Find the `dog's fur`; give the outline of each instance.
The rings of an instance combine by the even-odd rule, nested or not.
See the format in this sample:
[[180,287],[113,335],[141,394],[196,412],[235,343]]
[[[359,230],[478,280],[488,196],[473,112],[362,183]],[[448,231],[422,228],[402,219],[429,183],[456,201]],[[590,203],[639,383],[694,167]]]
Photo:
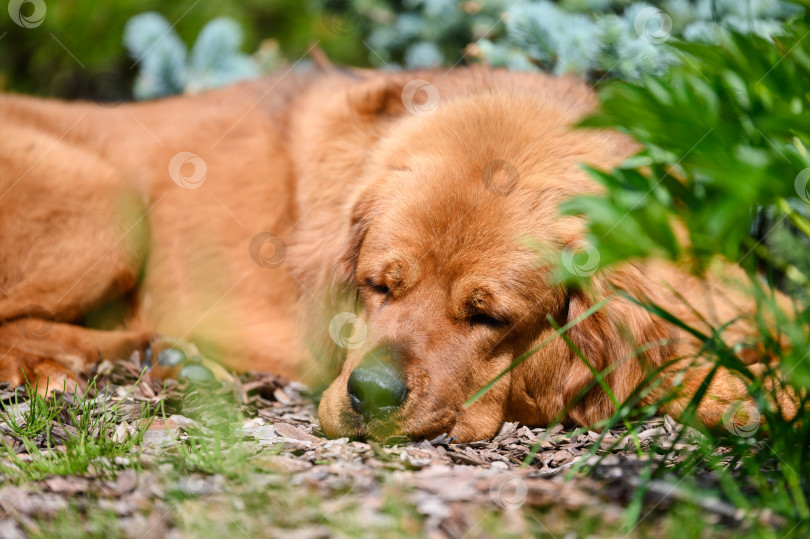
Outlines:
[[[726,278],[698,279],[673,264],[656,262],[629,264],[592,278],[592,286],[573,290],[554,283],[552,266],[538,251],[558,252],[583,238],[583,222],[557,213],[559,203],[572,196],[599,191],[579,166],[584,162],[608,169],[635,151],[633,142],[614,132],[570,129],[571,124],[593,109],[596,100],[584,84],[573,79],[459,68],[448,73],[352,74],[336,72],[265,79],[199,95],[114,107],[12,96],[0,98],[0,379],[20,383],[23,376],[51,376],[51,386],[73,381],[101,358],[124,357],[163,334],[195,343],[206,356],[236,370],[265,370],[298,379],[319,371],[311,356],[338,355],[344,365],[324,396],[318,414],[328,436],[430,437],[447,432],[460,441],[491,437],[504,419],[542,426],[558,416],[593,379],[590,370],[559,337],[499,381],[484,397],[466,410],[462,403],[520,355],[555,332],[548,316],[563,326],[617,289],[657,302],[697,327],[737,320],[724,333],[730,344],[748,344],[749,357],[764,360],[754,344],[753,304],[727,282],[741,274],[734,266],[721,269]],[[700,345],[694,338],[625,299],[612,298],[607,306],[568,331],[568,336],[598,371],[613,366],[606,380],[620,401],[636,388],[647,372],[674,358],[694,358]],[[380,343],[396,347],[410,394],[401,411],[384,424],[364,421],[350,408],[346,387],[350,371]],[[329,321],[355,294],[369,333],[359,347],[327,350]],[[745,397],[743,383],[721,369],[698,411],[705,424],[717,425],[727,402]],[[197,189],[183,189],[174,183],[167,167],[178,151],[196,153],[207,165],[205,180]],[[563,419],[585,425],[607,417],[614,405],[598,387],[571,406]],[[427,79],[438,89],[439,107],[431,114],[413,114],[403,101],[403,87],[413,79]],[[288,250],[281,264],[264,264],[251,240],[261,233],[277,234]],[[680,395],[666,409],[679,415],[709,369],[700,365],[687,368]],[[505,165],[511,183],[493,185],[493,172]],[[120,325],[88,330],[93,321],[115,318]]]

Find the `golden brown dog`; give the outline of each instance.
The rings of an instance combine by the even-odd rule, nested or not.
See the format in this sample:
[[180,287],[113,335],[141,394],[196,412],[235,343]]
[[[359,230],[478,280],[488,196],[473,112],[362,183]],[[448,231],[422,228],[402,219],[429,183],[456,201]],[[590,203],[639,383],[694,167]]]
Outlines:
[[[503,378],[477,403],[464,409],[463,402],[531,347],[554,335],[555,327],[576,319],[615,289],[657,302],[696,326],[736,321],[724,334],[731,345],[754,338],[753,305],[725,281],[698,279],[674,265],[656,262],[632,264],[591,278],[592,287],[570,290],[554,281],[554,266],[538,253],[577,249],[584,235],[580,219],[560,216],[557,205],[570,197],[598,191],[579,166],[584,162],[608,169],[635,151],[632,142],[615,132],[572,130],[570,125],[596,106],[592,93],[575,79],[459,68],[448,73],[349,74],[336,71],[271,78],[197,95],[115,107],[11,96],[0,99],[0,381],[50,377],[50,387],[73,381],[98,360],[150,352],[157,370],[176,362],[168,348],[200,355],[237,370],[260,370],[309,379],[332,357],[343,365],[320,404],[319,419],[327,435],[383,438],[397,434],[418,438],[447,433],[461,441],[491,437],[504,420],[545,425],[573,403],[563,420],[587,425],[610,415],[614,405],[598,387],[574,403],[575,396],[594,379],[589,369],[559,336]],[[626,398],[648,371],[671,359],[695,357],[699,342],[629,301],[612,297],[606,306],[566,332],[597,370],[612,369],[606,379],[618,399]],[[698,412],[705,424],[717,424],[727,402],[745,397],[743,383],[721,370]],[[689,367],[680,397],[668,403],[667,412],[679,414],[709,368]]]

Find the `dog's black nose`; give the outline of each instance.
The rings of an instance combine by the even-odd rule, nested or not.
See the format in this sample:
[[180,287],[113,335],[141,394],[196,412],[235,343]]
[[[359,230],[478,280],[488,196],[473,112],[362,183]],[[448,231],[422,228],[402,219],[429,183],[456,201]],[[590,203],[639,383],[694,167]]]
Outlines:
[[361,366],[353,370],[350,375],[347,388],[352,408],[367,419],[373,417],[383,417],[400,408],[407,396],[408,391],[401,378],[400,374],[392,364],[375,361]]

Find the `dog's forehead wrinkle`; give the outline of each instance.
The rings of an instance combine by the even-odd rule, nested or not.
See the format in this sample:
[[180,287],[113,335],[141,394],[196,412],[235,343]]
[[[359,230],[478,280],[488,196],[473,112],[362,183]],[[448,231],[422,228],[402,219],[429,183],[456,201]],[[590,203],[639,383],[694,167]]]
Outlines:
[[[500,250],[500,246],[507,244],[514,244],[517,236],[507,218],[499,219],[496,214],[477,212],[474,208],[468,212],[453,210],[450,215],[440,216],[424,216],[425,211],[413,217],[424,224],[421,228],[423,235],[425,230],[430,231],[424,244],[430,252],[438,254],[438,258],[454,257],[457,255],[466,256],[470,253],[484,253]],[[483,220],[478,217],[482,214],[489,216]]]

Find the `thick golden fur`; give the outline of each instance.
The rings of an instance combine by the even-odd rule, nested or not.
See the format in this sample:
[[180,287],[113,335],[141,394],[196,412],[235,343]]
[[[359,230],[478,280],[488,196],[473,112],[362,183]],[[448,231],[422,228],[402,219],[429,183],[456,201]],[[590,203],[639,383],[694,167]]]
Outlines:
[[[0,379],[20,383],[23,371],[71,381],[100,358],[128,355],[161,334],[195,343],[206,356],[237,370],[263,370],[307,379],[321,370],[312,360],[335,355],[344,365],[320,403],[319,418],[327,435],[384,437],[394,433],[426,438],[445,432],[463,441],[491,436],[503,420],[548,424],[591,380],[591,374],[560,337],[502,379],[485,397],[465,411],[461,404],[521,354],[555,332],[547,316],[563,326],[617,288],[657,302],[698,326],[704,323],[670,290],[674,288],[708,320],[719,325],[743,315],[727,332],[728,341],[741,344],[754,334],[751,304],[724,282],[698,279],[668,263],[631,264],[592,279],[592,286],[579,291],[557,285],[537,248],[555,252],[582,238],[582,221],[557,214],[561,200],[598,189],[581,170],[580,162],[611,168],[634,151],[633,143],[615,132],[572,130],[569,126],[595,106],[593,94],[576,79],[459,68],[448,73],[348,74],[336,72],[266,79],[199,95],[114,107],[11,96],[0,98]],[[630,394],[648,371],[670,359],[695,356],[697,341],[626,300],[614,300],[567,333],[598,370],[616,365],[607,379],[619,400]],[[348,375],[364,354],[382,342],[400,348],[409,397],[394,424],[364,424],[350,408],[346,388]],[[328,321],[356,296],[369,333],[361,346],[345,352],[328,338]],[[717,425],[727,402],[744,397],[743,384],[721,370],[699,412],[706,424]],[[177,152],[192,152],[204,160],[208,172],[198,189],[183,189],[173,182],[167,167]],[[434,83],[441,99],[432,115],[413,115],[403,103],[403,86],[415,78]],[[604,418],[613,410],[609,398],[598,388],[572,406],[565,421],[586,424]],[[262,232],[282,237],[288,252],[279,267],[264,268],[249,251],[251,240]],[[484,180],[494,161],[508,163],[519,179],[510,189],[495,188]],[[668,405],[677,416],[707,370],[698,366],[687,370],[682,396]],[[122,317],[119,327],[82,328],[104,306]],[[476,314],[494,316],[504,324],[470,323]],[[25,329],[44,324],[49,328],[46,338]],[[639,358],[631,351],[647,344]]]

